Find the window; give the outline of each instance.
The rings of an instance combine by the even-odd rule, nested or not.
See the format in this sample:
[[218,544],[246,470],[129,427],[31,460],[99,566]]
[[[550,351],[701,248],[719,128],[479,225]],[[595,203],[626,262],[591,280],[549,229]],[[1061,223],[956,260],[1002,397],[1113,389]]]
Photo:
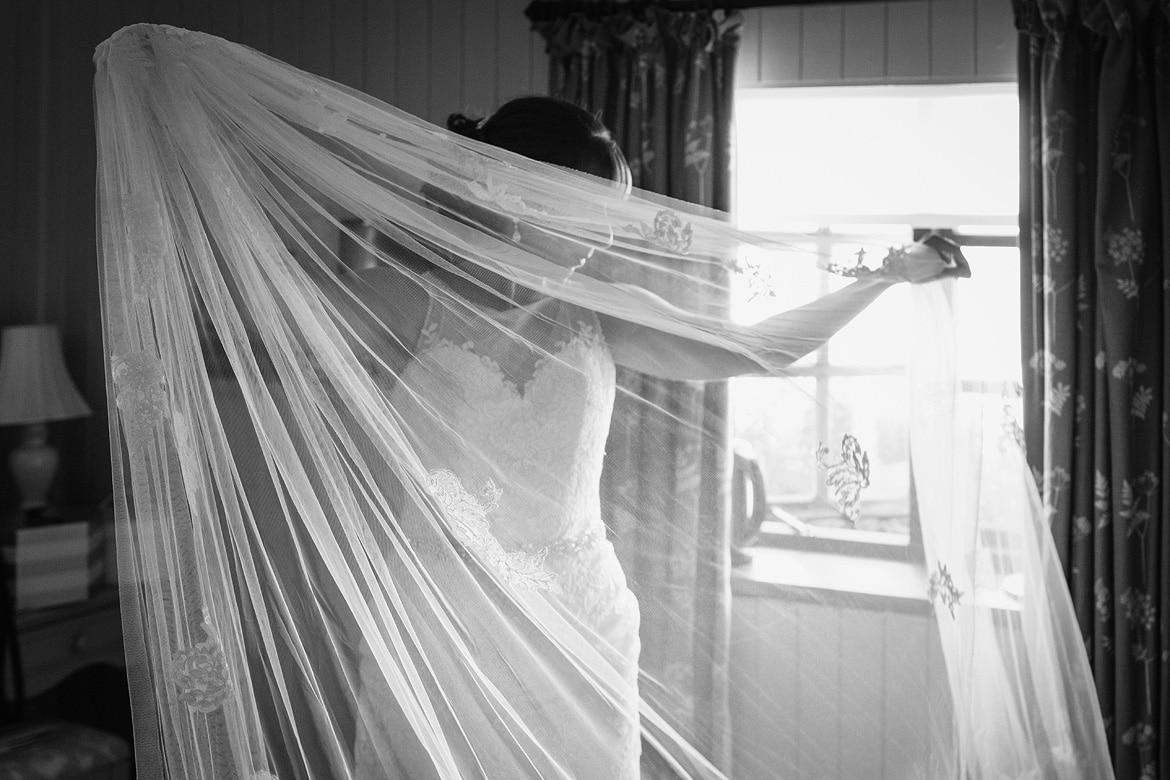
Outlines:
[[[1019,381],[1018,124],[1015,84],[977,85],[850,87],[741,90],[737,95],[736,219],[741,226],[759,232],[801,232],[811,248],[842,237],[885,246],[905,243],[930,230],[947,231],[963,245],[974,275],[955,287],[961,377],[966,391],[1012,399]],[[915,532],[910,503],[906,352],[909,336],[909,290],[904,284],[888,291],[834,339],[793,366],[793,379],[736,379],[732,386],[733,433],[739,448],[754,455],[762,466],[770,511],[764,528],[767,539],[778,544],[829,545],[871,552],[914,549]],[[871,485],[862,494],[862,517],[853,526],[838,511],[813,458],[820,442],[836,450],[845,432],[856,436],[871,460]],[[746,284],[734,301],[734,316],[752,322],[784,308],[783,300],[752,296]],[[818,284],[848,284],[847,280],[784,279],[783,285]]]

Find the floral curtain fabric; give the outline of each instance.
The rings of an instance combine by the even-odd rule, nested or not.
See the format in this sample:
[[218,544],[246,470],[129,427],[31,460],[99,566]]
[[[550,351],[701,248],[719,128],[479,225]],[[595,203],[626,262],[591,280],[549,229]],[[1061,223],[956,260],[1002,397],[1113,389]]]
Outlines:
[[[641,605],[642,666],[652,678],[643,682],[642,694],[655,699],[654,679],[669,680],[663,690],[692,692],[688,700],[656,700],[722,770],[731,769],[727,679],[730,606],[729,513],[729,451],[702,443],[727,440],[727,384],[670,382],[619,369],[617,402],[608,443],[603,489],[621,509],[606,521],[613,527],[635,530],[619,536],[638,540],[617,551]],[[675,13],[648,7],[638,12],[601,16],[577,12],[534,26],[545,37],[550,55],[550,93],[599,112],[628,157],[635,186],[723,210],[730,207],[730,140],[735,58],[740,18],[711,12]],[[666,766],[655,766],[653,750],[645,749],[643,777],[674,777]],[[673,485],[669,502],[647,500],[662,496],[661,485]],[[714,637],[704,645],[678,641],[678,637]],[[632,402],[626,393],[650,400],[650,404]]]
[[1023,173],[1021,211],[1025,425],[1029,459],[1041,487],[1091,661],[1118,778],[1150,779],[1170,775],[1170,538],[1163,526],[1170,513],[1170,447],[1166,317],[1170,215],[1170,6],[1168,0],[1072,3],[1044,0],[1014,0],[1019,31]]

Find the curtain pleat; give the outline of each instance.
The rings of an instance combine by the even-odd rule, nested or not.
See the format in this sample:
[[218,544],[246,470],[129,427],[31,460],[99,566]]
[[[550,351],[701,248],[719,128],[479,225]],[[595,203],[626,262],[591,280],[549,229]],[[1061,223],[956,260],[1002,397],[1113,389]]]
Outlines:
[[[727,382],[693,383],[667,381],[619,369],[618,394],[608,445],[602,489],[614,512],[606,520],[613,528],[637,530],[618,551],[642,609],[642,693],[662,708],[717,766],[730,773],[731,751],[728,681],[730,623],[730,465]],[[546,40],[550,58],[550,93],[598,112],[626,154],[637,187],[723,210],[730,208],[731,118],[739,17],[718,12],[675,12],[649,8],[597,18],[578,13],[534,25]],[[673,777],[648,746],[643,752],[643,778]],[[690,692],[688,698],[658,696],[665,690]],[[668,499],[662,500],[662,485],[672,486]]]
[[1021,147],[1022,155],[1021,220],[1025,424],[1029,459],[1041,487],[1092,665],[1118,778],[1170,777],[1170,539],[1162,526],[1170,514],[1166,486],[1170,476],[1167,294],[1170,217],[1170,2],[1125,0],[1076,4],[1015,0],[1020,40]]

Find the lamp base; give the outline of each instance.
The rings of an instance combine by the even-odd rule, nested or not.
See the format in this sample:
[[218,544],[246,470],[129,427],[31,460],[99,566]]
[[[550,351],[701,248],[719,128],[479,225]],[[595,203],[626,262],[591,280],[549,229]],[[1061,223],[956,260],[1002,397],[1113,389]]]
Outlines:
[[25,426],[23,440],[20,446],[10,452],[9,463],[21,500],[20,509],[26,511],[44,508],[47,504],[47,494],[58,464],[58,453],[48,442],[47,427],[42,423],[36,423]]

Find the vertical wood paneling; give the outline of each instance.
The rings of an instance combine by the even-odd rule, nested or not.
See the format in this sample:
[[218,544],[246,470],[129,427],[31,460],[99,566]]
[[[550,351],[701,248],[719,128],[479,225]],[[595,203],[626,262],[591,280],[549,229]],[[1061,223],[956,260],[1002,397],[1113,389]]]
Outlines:
[[[497,74],[498,87],[497,104],[512,98],[532,93],[531,76],[531,55],[528,26],[523,16],[523,10],[526,5],[526,0],[497,0],[497,31],[498,43]],[[518,24],[518,19],[523,22]]]
[[758,9],[749,9],[742,12],[742,19],[740,45],[737,53],[736,72],[736,86],[748,86],[758,83],[760,79],[760,48],[762,17],[762,11]]
[[367,25],[365,0],[332,0],[331,28],[332,40],[332,78],[341,83],[359,90],[364,88],[365,58],[366,38],[364,34]]
[[[87,269],[79,273],[65,257],[61,263],[85,300],[84,316],[74,324],[85,337],[71,365],[75,376],[94,412],[93,416],[78,424],[84,432],[83,460],[71,474],[81,487],[74,486],[72,500],[81,503],[103,498],[111,492],[109,457],[110,450],[109,431],[104,412],[107,370],[101,321],[101,304],[98,286],[97,250],[94,242],[96,214],[96,194],[93,182],[97,156],[94,134],[92,95],[93,66],[92,50],[121,24],[118,8],[112,4],[95,4],[96,9],[76,63],[77,103],[88,117],[79,136],[81,164],[74,157],[68,164],[78,166],[68,174],[78,180],[77,200],[70,199],[62,208],[75,208],[77,202],[83,203],[82,210],[88,212],[87,218],[78,222],[77,249]],[[81,170],[88,172],[86,178],[76,175]]]
[[976,42],[976,74],[982,78],[994,79],[1015,78],[1017,69],[1017,36],[1015,31],[1011,5],[1000,0],[976,0],[974,9]]
[[789,602],[778,596],[736,594],[733,603],[731,678],[735,778],[886,778],[890,780],[934,776],[923,768],[930,744],[946,751],[948,735],[936,733],[935,725],[951,723],[949,696],[937,630],[929,612],[908,614],[842,607],[824,603]]
[[301,68],[315,74],[332,79],[332,67],[334,51],[334,43],[332,39],[332,0],[303,0],[300,5],[301,29]]
[[843,609],[841,616],[841,650],[839,662],[842,673],[840,700],[840,777],[848,779],[874,776],[874,767],[880,765],[884,752],[884,739],[882,715],[884,705],[881,681],[885,673],[885,648],[883,643],[875,642],[873,638],[883,636],[885,614],[866,610]]
[[799,682],[803,671],[800,649],[802,628],[797,606],[773,599],[763,599],[760,604],[759,642],[760,646],[758,687],[760,699],[767,709],[761,719],[762,742],[757,746],[759,762],[770,771],[758,776],[797,777],[802,756],[802,745],[799,737],[803,703],[800,696]]
[[392,104],[397,104],[397,74],[395,60],[397,42],[398,0],[382,0],[375,2],[367,2],[365,10],[366,26],[364,34],[365,64],[363,78],[363,90],[372,96]]
[[495,108],[497,97],[496,67],[497,49],[497,12],[496,3],[483,0],[463,0],[464,31],[463,64],[463,96],[461,104],[451,108],[475,116],[483,116]]
[[99,413],[93,418],[55,424],[51,434],[60,453],[60,475],[53,500],[77,505],[109,492],[108,441],[104,419],[104,368],[100,329],[96,328],[99,310],[95,237],[94,173],[96,162],[92,112],[93,48],[121,23],[119,7],[104,4],[44,4],[48,59],[41,59],[36,88],[41,97],[35,117],[21,129],[37,138],[35,173],[40,190],[36,197],[36,231],[44,248],[33,274],[39,289],[35,319],[58,325],[69,371],[82,394]]
[[929,79],[930,74],[929,25],[930,7],[928,0],[902,0],[888,4],[887,29],[887,77],[892,81]]
[[238,17],[239,29],[238,38],[239,42],[263,52],[272,52],[272,27],[271,10],[268,0],[256,0],[252,2],[244,3],[238,8]]
[[240,4],[233,0],[212,0],[209,4],[209,22],[208,31],[215,35],[234,41],[240,40],[240,29],[239,20]]
[[840,727],[839,718],[841,623],[839,610],[815,604],[803,604],[797,607],[799,675],[797,681],[799,709],[798,738],[800,747],[798,777],[838,777],[840,750]]
[[843,25],[843,60],[842,75],[844,79],[854,81],[878,81],[885,76],[886,4],[866,3],[845,5]]
[[[47,187],[45,203],[48,212],[38,216],[38,221],[45,220],[46,268],[42,269],[45,286],[44,321],[61,323],[67,350],[72,346],[80,347],[77,357],[84,356],[84,324],[73,320],[97,303],[95,266],[96,252],[92,236],[95,216],[93,176],[77,176],[77,170],[95,171],[96,161],[92,127],[75,121],[76,106],[90,103],[91,88],[88,82],[92,72],[93,29],[97,26],[85,23],[100,18],[99,3],[67,10],[74,23],[66,23],[59,15],[64,9],[57,7],[50,18],[53,53],[48,87],[45,137],[47,141],[41,174]],[[85,267],[72,267],[55,261],[63,258],[86,258]],[[66,158],[54,152],[59,150],[70,150]]]
[[[22,111],[25,95],[30,91],[23,85],[36,69],[29,64],[25,45],[29,29],[36,29],[27,17],[35,15],[35,9],[25,3],[0,3],[0,96],[5,110],[0,113],[0,238],[5,242],[0,252],[0,273],[5,281],[0,293],[0,327],[31,321],[16,307],[30,273],[33,260],[22,242],[20,192],[27,192],[27,182],[20,180],[22,141],[28,136]],[[0,509],[7,510],[15,503],[15,487],[12,482],[9,469],[3,467],[0,471]],[[6,454],[20,442],[20,430],[14,426],[0,427],[0,447]]]
[[801,77],[801,12],[798,7],[764,8],[761,13],[760,58],[759,70],[761,80],[765,82],[779,82],[798,81]]
[[928,633],[926,649],[927,657],[925,665],[927,673],[926,721],[929,725],[929,738],[932,749],[937,755],[953,755],[955,733],[950,727],[954,720],[954,708],[949,680],[941,643],[941,636],[933,615],[928,622]]
[[188,26],[193,29],[197,29],[194,23],[190,22],[184,14],[183,0],[159,0],[155,2],[148,0],[128,0],[126,6],[128,13],[124,21],[127,25],[140,22],[172,24],[178,26]]
[[924,713],[928,688],[928,621],[921,616],[891,614],[886,617],[886,629],[883,642],[887,659],[882,677],[884,706],[883,717],[886,727],[886,748],[883,777],[887,780],[902,780],[908,777],[926,777],[924,763],[927,753],[927,738],[929,727],[924,718],[909,718],[905,715],[916,707]]
[[209,0],[174,0],[178,17],[173,24],[195,30],[208,31],[211,26],[211,5]]
[[[0,8],[0,99],[6,109],[0,113],[0,234],[4,241],[4,249],[0,251],[0,266],[9,289],[23,287],[22,281],[27,277],[31,258],[26,245],[20,242],[20,203],[27,199],[18,197],[18,193],[29,191],[20,177],[22,142],[26,139],[25,118],[22,113],[26,106],[25,100],[29,92],[23,83],[36,72],[28,63],[27,36],[20,35],[30,24],[25,17],[31,15],[25,4],[11,3]],[[5,299],[5,306],[0,309],[0,326],[18,324],[24,320],[20,312],[15,311]],[[1,479],[8,480],[6,473]]]
[[301,28],[301,0],[268,0],[271,4],[271,49],[268,53],[281,60],[298,67],[303,67]]
[[548,59],[545,50],[545,44],[542,36],[534,32],[530,32],[530,93],[535,94],[547,94],[549,86],[549,72]]
[[931,76],[942,79],[973,79],[975,75],[975,9],[974,0],[932,0],[930,19],[930,48]]
[[417,116],[426,117],[429,110],[430,96],[430,57],[427,37],[429,33],[429,5],[411,0],[404,0],[398,4],[397,44],[396,49],[397,56],[395,64],[398,75],[397,100],[398,107]]
[[801,61],[801,80],[815,82],[834,81],[842,79],[844,8],[839,5],[816,5],[802,8]]
[[49,260],[40,220],[48,185],[47,158],[53,149],[52,138],[44,124],[48,118],[50,94],[53,72],[54,52],[44,48],[45,40],[50,40],[41,27],[52,23],[52,19],[43,19],[52,12],[48,7],[35,5],[24,12],[25,33],[20,38],[19,48],[21,57],[16,74],[18,92],[16,110],[18,132],[14,151],[16,159],[16,186],[12,194],[16,205],[16,217],[11,248],[17,255],[23,271],[15,277],[11,299],[18,322],[38,322],[42,317],[37,303],[42,297],[41,289]]
[[462,0],[431,0],[428,36],[431,86],[428,112],[423,117],[441,125],[449,114],[460,109],[463,104],[463,60],[465,33]]
[[901,83],[953,83],[959,81],[1010,81],[1016,77],[1016,36],[1011,5],[1001,0],[892,0],[888,2],[864,2],[835,5],[794,6],[745,12],[745,38],[740,49],[737,87]]
[[762,683],[769,679],[770,671],[761,667],[762,621],[760,611],[762,599],[752,596],[736,597],[733,603],[730,647],[729,702],[732,716],[733,764],[734,773],[741,777],[763,777],[768,763],[760,759],[758,746],[766,744],[769,738],[766,720],[775,705],[761,694]]

